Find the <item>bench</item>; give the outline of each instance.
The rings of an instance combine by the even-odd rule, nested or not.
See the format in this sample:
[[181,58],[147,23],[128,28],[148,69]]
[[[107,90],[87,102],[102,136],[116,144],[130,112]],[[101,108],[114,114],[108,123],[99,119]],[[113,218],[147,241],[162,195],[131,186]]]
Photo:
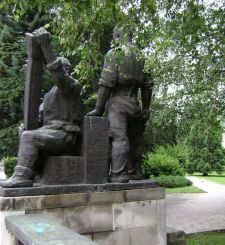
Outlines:
[[29,214],[25,215],[21,215],[9,216],[5,218],[6,228],[16,237],[18,245],[97,245],[97,243],[89,240],[85,237],[64,226],[60,224],[53,218],[46,216],[38,214]]

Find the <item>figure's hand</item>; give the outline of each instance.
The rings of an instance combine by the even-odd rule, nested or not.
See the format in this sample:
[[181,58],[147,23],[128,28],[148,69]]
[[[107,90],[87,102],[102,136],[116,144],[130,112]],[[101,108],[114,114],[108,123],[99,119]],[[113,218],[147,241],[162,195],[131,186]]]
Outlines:
[[40,46],[45,47],[50,45],[51,41],[51,35],[50,33],[46,31],[46,29],[42,27],[42,28],[35,30],[33,33],[35,36],[36,41]]
[[86,114],[86,116],[101,116],[104,114],[99,111],[100,110],[95,109],[94,110]]
[[149,118],[149,114],[150,114],[148,109],[143,109],[141,113],[142,115],[142,119],[145,124]]
[[18,133],[19,137],[25,130],[24,125],[25,124],[21,123],[18,129]]

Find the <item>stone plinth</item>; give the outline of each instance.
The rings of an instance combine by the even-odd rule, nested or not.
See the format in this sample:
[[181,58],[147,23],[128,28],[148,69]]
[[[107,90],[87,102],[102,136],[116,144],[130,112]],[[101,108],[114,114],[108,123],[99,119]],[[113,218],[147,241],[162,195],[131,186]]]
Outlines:
[[59,185],[85,183],[107,183],[108,181],[109,148],[108,125],[108,121],[106,117],[94,117],[84,117],[82,125],[82,156],[49,156],[44,164],[43,175],[40,182],[43,185]]
[[71,184],[84,183],[84,159],[83,157],[75,156],[51,156],[47,158],[47,159],[44,166],[43,173],[44,173],[41,179],[41,184],[53,185],[58,184],[58,185],[63,184]]
[[164,188],[160,187],[148,188],[128,190],[111,191],[79,193],[52,195],[28,196],[18,197],[1,197],[0,200],[1,217],[0,215],[1,228],[0,245],[14,245],[14,237],[6,230],[4,218],[9,215],[26,214],[43,214],[47,217],[51,217],[57,220],[58,223],[64,225],[73,230],[83,235],[101,245],[166,245],[166,231],[165,208],[165,197]]
[[108,126],[108,119],[105,117],[100,117],[86,116],[83,120],[83,126],[82,133],[83,131],[82,137],[83,135],[82,144],[82,155],[84,158],[84,183],[104,183],[108,182],[109,147]]

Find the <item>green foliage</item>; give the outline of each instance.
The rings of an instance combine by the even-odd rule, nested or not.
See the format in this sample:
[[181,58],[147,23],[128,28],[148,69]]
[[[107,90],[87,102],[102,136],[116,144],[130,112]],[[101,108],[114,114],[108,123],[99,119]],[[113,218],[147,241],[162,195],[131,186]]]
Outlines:
[[3,160],[5,169],[5,173],[7,177],[10,177],[12,175],[14,168],[16,165],[17,161],[17,157],[11,156],[6,156],[8,157],[4,157]]
[[24,37],[18,33],[19,26],[9,19],[8,16],[0,15],[0,55],[1,59],[0,64],[0,71],[1,75],[0,78],[0,115],[1,119],[0,124],[0,158],[6,155],[11,154],[15,154],[17,147],[17,131],[16,127],[18,122],[21,117],[21,110],[22,100],[21,100],[23,88],[24,72],[23,63],[23,59],[25,52],[24,41]]
[[173,158],[178,160],[179,162],[180,167],[186,171],[187,169],[189,156],[189,152],[187,146],[184,144],[178,143],[180,144],[173,145],[159,146],[157,147],[155,152],[158,154],[171,156]]
[[168,175],[174,175],[172,176],[180,175],[184,175],[184,171],[183,170],[179,165],[179,161],[176,159],[175,159],[168,155],[155,153],[148,153],[144,158],[142,166],[142,170],[144,175],[146,176],[155,175],[153,176]]
[[184,177],[182,176],[162,176],[164,175],[157,177],[153,177],[150,179],[159,181],[159,184],[164,187],[171,188],[175,188],[188,186],[192,185],[192,182]]
[[0,155],[1,159],[3,156],[11,155],[15,155],[17,151],[18,147],[18,125],[16,124],[11,126],[10,126],[6,128],[1,129],[0,132]]
[[209,122],[199,120],[194,123],[191,129],[191,131],[187,139],[187,144],[190,150],[189,155],[189,159],[188,172],[191,173],[196,172],[200,172],[204,175],[208,175],[210,172],[215,171],[218,173],[223,173],[223,167],[225,164],[225,157],[224,150],[222,147],[222,130],[220,125],[218,121],[209,123]]
[[31,10],[29,6],[25,7],[22,14],[21,12],[21,20],[17,22],[16,18],[12,18],[12,11],[13,6],[9,4],[3,12],[0,8],[0,118],[1,116],[0,125],[0,159],[5,156],[10,155],[15,155],[17,150],[18,138],[17,128],[19,123],[22,119],[23,97],[25,74],[25,56],[26,58],[25,32],[30,31],[34,28],[38,28],[38,25],[43,25],[44,22],[41,17],[40,13],[35,12],[35,9]]
[[[224,93],[224,67],[225,59],[224,52],[225,48],[224,29],[225,24],[224,11],[225,5],[220,1],[215,1],[210,4],[206,1],[186,0],[173,1],[169,0],[144,0],[140,1],[114,0],[67,1],[61,0],[47,1],[41,0],[9,0],[0,2],[0,12],[1,16],[0,23],[0,94],[0,110],[1,116],[0,129],[14,125],[21,119],[21,102],[23,86],[23,66],[25,54],[23,37],[25,32],[29,32],[43,25],[53,34],[60,43],[56,49],[61,51],[60,55],[68,57],[74,68],[72,74],[81,81],[83,98],[87,111],[93,108],[95,101],[99,78],[103,62],[104,56],[110,47],[112,36],[112,31],[115,26],[122,27],[125,34],[132,32],[136,49],[141,51],[142,55],[145,59],[145,71],[152,76],[155,84],[153,100],[151,107],[151,117],[146,129],[145,146],[145,152],[154,149],[156,145],[176,144],[180,139],[184,140],[189,133],[194,121],[201,117],[207,120],[211,118],[217,118],[224,115],[225,106]],[[47,91],[49,85],[48,83],[43,90]],[[203,160],[204,167],[208,168]]]

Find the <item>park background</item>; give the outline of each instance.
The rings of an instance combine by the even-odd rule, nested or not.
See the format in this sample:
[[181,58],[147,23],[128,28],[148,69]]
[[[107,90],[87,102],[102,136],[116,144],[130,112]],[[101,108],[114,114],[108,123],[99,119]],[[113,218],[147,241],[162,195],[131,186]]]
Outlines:
[[[144,141],[144,152],[143,169],[145,174],[163,174],[167,168],[168,174],[182,175],[187,172],[192,173],[197,171],[205,175],[213,171],[222,174],[225,163],[224,151],[222,147],[222,139],[224,115],[224,50],[225,46],[224,33],[224,2],[218,2],[185,0],[175,1],[157,1],[153,0],[131,1],[41,1],[15,1],[11,0],[0,2],[0,53],[1,57],[0,64],[1,81],[0,86],[0,158],[16,156],[18,145],[18,127],[23,119],[23,96],[26,58],[25,43],[25,34],[43,26],[53,34],[54,47],[60,56],[66,56],[71,61],[73,69],[72,74],[82,83],[82,96],[85,107],[84,113],[90,110],[94,107],[98,86],[99,77],[103,64],[104,56],[110,47],[114,26],[120,26],[125,33],[132,32],[135,45],[145,59],[145,71],[155,83],[150,112],[150,118],[146,126],[146,131]],[[52,85],[51,77],[46,72],[42,91],[44,95]],[[164,170],[158,170],[160,162],[164,162]]]
[[[225,60],[225,5],[225,1],[187,0],[130,0],[84,0],[74,1],[54,0],[50,1],[38,0],[2,0],[0,4],[0,151],[0,158],[4,161],[6,174],[10,176],[15,165],[18,146],[18,128],[23,120],[23,98],[26,62],[25,34],[43,26],[52,33],[53,45],[59,56],[67,57],[73,66],[72,75],[79,80],[82,85],[82,98],[84,103],[83,114],[94,108],[97,95],[98,83],[105,55],[110,48],[114,26],[121,28],[125,34],[132,33],[135,47],[141,58],[145,58],[145,71],[154,83],[154,87],[150,110],[150,118],[146,125],[146,129],[144,138],[142,171],[146,178],[158,178],[165,187],[179,187],[192,184],[183,177],[187,174],[210,175],[222,176],[219,182],[225,182],[223,177],[225,162],[225,151],[222,145],[222,138],[224,130],[225,90],[224,68]],[[46,70],[43,78],[42,95],[44,95],[53,84],[50,76]],[[116,42],[117,49],[122,44]]]

